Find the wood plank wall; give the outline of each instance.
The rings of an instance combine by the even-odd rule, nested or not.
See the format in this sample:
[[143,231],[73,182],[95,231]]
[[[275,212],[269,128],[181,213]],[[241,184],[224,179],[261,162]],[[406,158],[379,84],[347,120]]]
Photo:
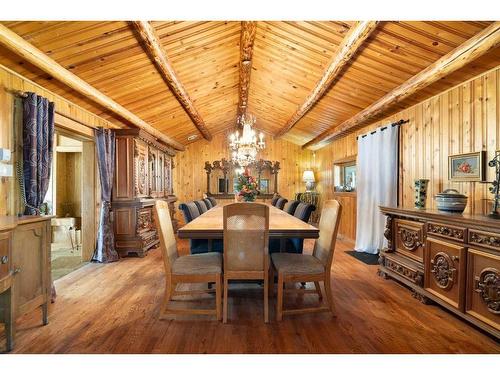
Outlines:
[[[357,154],[356,135],[364,134],[375,128],[400,119],[410,119],[410,123],[403,125],[401,135],[401,149],[400,202],[405,206],[414,206],[414,178],[426,178],[430,180],[426,207],[435,208],[434,195],[448,188],[454,188],[467,195],[470,199],[465,212],[479,214],[487,213],[491,204],[491,195],[488,191],[488,185],[475,182],[448,182],[448,156],[453,154],[477,151],[487,151],[487,161],[492,159],[496,150],[500,150],[500,67],[497,68],[387,118],[369,125],[358,131],[337,140],[325,147],[316,151],[316,169],[319,181],[318,189],[322,194],[323,199],[330,199],[334,196],[332,181],[333,161]],[[350,221],[349,225],[343,224],[347,231],[342,234],[355,239],[355,204],[350,204],[344,212],[342,221]],[[487,169],[487,180],[492,182],[494,174],[492,167]]]
[[[49,91],[18,74],[1,65],[0,66],[0,147],[5,147],[13,150],[13,123],[14,97],[13,90],[28,91],[34,92],[47,98],[55,103],[56,111],[67,118],[74,120],[73,122],[91,127],[103,126],[104,127],[111,127],[115,126],[108,121]],[[7,215],[16,214],[17,200],[17,195],[15,191],[16,186],[14,178],[0,178],[0,215]]]
[[[204,169],[205,160],[211,162],[225,158],[229,160],[231,155],[228,143],[228,137],[231,132],[215,134],[211,142],[200,140],[186,146],[186,151],[180,152],[175,156],[174,181],[174,192],[178,199],[178,203],[202,198],[203,194],[206,190],[206,173]],[[294,198],[295,192],[305,191],[302,175],[304,169],[312,167],[312,151],[304,150],[299,146],[284,140],[274,140],[272,136],[265,134],[266,148],[259,153],[259,158],[280,162],[281,168],[279,174],[278,189],[280,194],[290,200]],[[178,218],[183,223],[181,216],[178,212]]]

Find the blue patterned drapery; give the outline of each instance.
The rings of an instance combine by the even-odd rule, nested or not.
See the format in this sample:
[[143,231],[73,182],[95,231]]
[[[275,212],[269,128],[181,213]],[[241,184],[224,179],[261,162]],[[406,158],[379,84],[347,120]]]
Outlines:
[[44,199],[48,189],[53,155],[54,119],[54,104],[47,99],[30,92],[23,101],[23,176],[25,200],[25,215],[35,215],[40,213],[39,209]]
[[95,139],[97,147],[98,164],[101,186],[101,199],[100,218],[95,251],[92,260],[97,262],[106,263],[116,261],[120,258],[115,250],[114,235],[110,215],[111,199],[115,162],[115,133],[109,129],[97,128],[95,131]]

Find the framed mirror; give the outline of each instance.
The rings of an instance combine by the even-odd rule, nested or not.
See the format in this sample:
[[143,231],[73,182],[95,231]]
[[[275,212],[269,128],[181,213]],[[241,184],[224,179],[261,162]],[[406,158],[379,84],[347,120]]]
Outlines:
[[[207,176],[206,195],[218,198],[233,198],[236,191],[237,178],[242,169],[239,165],[225,159],[221,159],[212,162],[206,161],[204,169],[205,169]],[[277,161],[274,162],[260,159],[251,164],[247,167],[251,175],[257,179],[260,193],[258,198],[271,198],[274,193],[278,193],[278,175],[280,168],[280,163]]]

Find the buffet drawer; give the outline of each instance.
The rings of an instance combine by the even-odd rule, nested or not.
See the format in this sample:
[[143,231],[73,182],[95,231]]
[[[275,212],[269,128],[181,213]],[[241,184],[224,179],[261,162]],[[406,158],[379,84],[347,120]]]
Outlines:
[[10,266],[11,262],[11,256],[10,252],[12,239],[11,232],[0,233],[0,279],[1,279],[9,275],[11,268]]
[[424,253],[424,235],[425,223],[398,219],[395,220],[396,240],[396,252],[423,263]]
[[428,237],[426,241],[424,286],[427,291],[433,294],[452,306],[464,312],[464,301],[465,273],[466,259],[465,255],[466,251],[465,247],[452,243],[438,239]]
[[500,252],[500,233],[486,232],[473,229],[470,229],[468,239],[470,246],[477,246],[482,247]]
[[387,269],[399,275],[405,279],[418,286],[423,287],[423,277],[422,266],[417,263],[413,261],[407,260],[400,256],[396,255],[386,254],[385,256],[384,265]]
[[468,249],[466,304],[466,313],[482,321],[500,331],[500,255],[490,253],[475,249]]
[[442,223],[432,222],[428,222],[426,225],[426,231],[427,235],[431,235],[453,240],[464,243],[466,239],[466,233],[467,229],[465,228]]

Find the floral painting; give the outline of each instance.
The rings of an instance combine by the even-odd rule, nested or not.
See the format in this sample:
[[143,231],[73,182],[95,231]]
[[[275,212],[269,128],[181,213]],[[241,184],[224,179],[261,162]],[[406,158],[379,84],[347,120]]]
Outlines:
[[461,154],[449,156],[449,179],[452,181],[482,181],[484,173],[484,152],[475,152],[473,153]]

